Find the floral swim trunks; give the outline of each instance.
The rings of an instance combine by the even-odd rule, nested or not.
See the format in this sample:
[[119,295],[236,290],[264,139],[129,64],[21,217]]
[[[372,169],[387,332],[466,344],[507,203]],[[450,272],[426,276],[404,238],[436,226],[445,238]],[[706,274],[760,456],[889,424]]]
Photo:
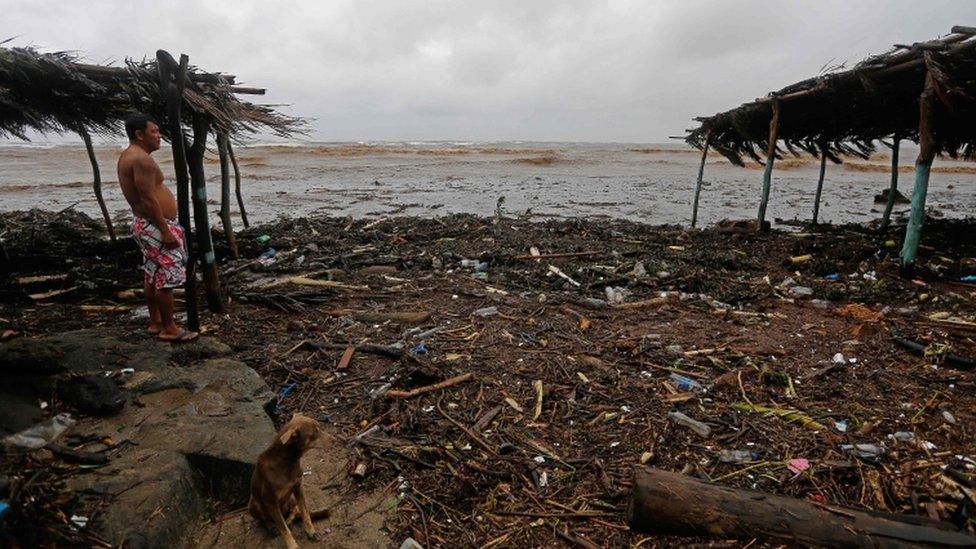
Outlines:
[[186,270],[187,256],[182,228],[174,221],[166,220],[170,231],[177,239],[179,246],[174,248],[167,248],[162,244],[161,233],[149,220],[136,216],[132,226],[133,237],[142,252],[144,261],[142,267],[146,284],[157,289],[172,289],[183,285],[186,279]]

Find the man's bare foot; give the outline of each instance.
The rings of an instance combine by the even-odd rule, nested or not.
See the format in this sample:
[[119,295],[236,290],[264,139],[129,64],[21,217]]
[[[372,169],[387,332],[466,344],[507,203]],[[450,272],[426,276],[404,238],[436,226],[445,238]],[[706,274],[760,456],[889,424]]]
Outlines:
[[190,331],[186,329],[180,329],[175,332],[160,332],[157,338],[163,341],[168,341],[174,343],[186,343],[194,340],[200,335],[196,332]]
[[161,333],[162,329],[159,324],[151,321],[146,331],[150,335],[157,335]]

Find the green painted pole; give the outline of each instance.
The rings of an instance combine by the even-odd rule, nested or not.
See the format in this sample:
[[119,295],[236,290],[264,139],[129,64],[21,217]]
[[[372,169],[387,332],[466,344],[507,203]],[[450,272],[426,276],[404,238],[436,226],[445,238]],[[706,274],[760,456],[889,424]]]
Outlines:
[[813,214],[813,224],[818,224],[819,211],[826,166],[827,156],[827,145],[826,141],[823,141],[820,146],[821,154],[821,159],[818,182],[815,196],[815,200]]
[[930,172],[930,165],[916,164],[914,188],[911,203],[911,211],[901,254],[902,265],[907,267],[915,262],[925,215],[925,204]]
[[692,228],[696,227],[698,214],[700,193],[703,182],[703,174],[710,141],[711,130],[710,129],[706,131],[705,142],[702,151],[702,155],[698,173],[693,205],[693,211],[691,224]]
[[889,194],[885,209],[879,229],[880,231],[884,231],[890,223],[890,218],[897,193],[898,181],[899,174],[898,169],[899,160],[900,138],[894,136],[892,148],[891,173],[891,180],[889,190]]
[[774,100],[772,103],[772,114],[769,125],[769,132],[766,165],[764,170],[762,192],[758,215],[757,232],[764,232],[766,214],[771,185],[771,179],[776,151],[776,144],[778,133],[779,101]]
[[925,217],[925,203],[931,166],[934,159],[936,147],[934,142],[933,113],[936,97],[934,76],[929,72],[926,76],[925,85],[919,100],[920,109],[919,132],[919,141],[920,151],[916,163],[915,181],[911,204],[911,210],[904,241],[900,256],[902,272],[909,275],[912,271],[916,260],[923,222]]

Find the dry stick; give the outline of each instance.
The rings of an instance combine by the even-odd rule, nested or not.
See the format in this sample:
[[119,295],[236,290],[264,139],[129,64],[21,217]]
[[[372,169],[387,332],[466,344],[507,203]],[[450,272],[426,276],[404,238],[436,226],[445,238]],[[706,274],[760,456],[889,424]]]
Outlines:
[[813,225],[819,224],[818,223],[820,204],[825,174],[828,148],[827,139],[823,139],[820,144],[821,157],[820,168],[817,187],[815,197],[813,216]]
[[693,203],[693,208],[691,225],[694,229],[697,224],[700,192],[702,187],[704,170],[711,137],[711,129],[707,129],[705,136],[704,145],[702,148],[702,154],[697,179]]
[[900,137],[896,134],[893,138],[892,147],[891,170],[891,179],[888,198],[879,229],[879,232],[883,232],[889,224],[892,211],[897,193],[898,183],[898,173],[900,142]]
[[188,164],[190,172],[191,192],[196,241],[198,249],[197,257],[200,262],[208,305],[212,313],[223,313],[224,305],[219,274],[217,270],[210,227],[207,205],[206,180],[204,164],[204,156],[206,149],[206,143],[210,127],[209,120],[204,114],[194,113],[192,119],[193,141],[188,158]]
[[534,256],[530,254],[517,256],[516,259],[524,260],[543,259],[566,258],[591,256],[600,254],[605,252],[597,251],[585,251],[583,252],[578,252],[556,253],[536,255]]
[[93,187],[94,193],[104,219],[108,233],[112,242],[116,242],[116,237],[110,216],[102,194],[102,184],[100,175],[100,171],[93,148],[91,139],[87,130],[84,126],[80,126],[78,132],[85,144],[87,153],[92,167],[93,177]]
[[[189,200],[189,180],[183,131],[180,123],[181,117],[181,99],[187,74],[188,56],[181,55],[176,74],[172,75],[175,62],[169,54],[163,50],[157,50],[157,63],[160,79],[160,86],[166,90],[166,103],[175,175],[177,186],[178,220],[184,232],[184,244],[186,248],[187,257],[193,258],[193,244]],[[196,289],[195,263],[191,260],[186,263],[185,302],[187,313],[187,325],[190,330],[198,331],[200,327]]]
[[409,391],[395,390],[387,391],[386,396],[396,398],[411,398],[420,395],[451,387],[470,380],[474,377],[474,372],[469,372],[448,379],[435,384],[421,387]]
[[227,133],[221,132],[216,135],[217,140],[219,160],[221,188],[220,217],[226,240],[232,257],[236,260],[239,256],[236,238],[232,223],[230,209],[230,184],[227,147],[229,139]]
[[235,180],[235,192],[243,224],[246,229],[250,227],[244,205],[242,194],[240,170],[238,164],[231,142],[228,139],[227,144],[227,149],[230,160],[233,167]]
[[779,123],[780,105],[779,101],[773,101],[771,107],[772,112],[769,124],[769,131],[766,164],[764,170],[762,191],[757,220],[757,232],[761,233],[765,231],[765,221],[771,185],[772,172],[776,155],[776,145],[779,127]]
[[464,432],[470,439],[474,441],[487,451],[492,457],[498,457],[498,456],[494,449],[478,435],[462,424],[447,414],[442,408],[440,404],[440,400],[435,405],[439,413]]

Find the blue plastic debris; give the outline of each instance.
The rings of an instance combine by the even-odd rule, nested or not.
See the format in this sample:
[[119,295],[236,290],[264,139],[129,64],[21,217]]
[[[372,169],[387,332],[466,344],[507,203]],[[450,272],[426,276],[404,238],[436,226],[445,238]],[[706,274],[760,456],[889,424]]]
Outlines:
[[283,398],[287,396],[293,392],[298,385],[297,383],[291,383],[284,386],[280,389],[278,394],[279,398]]
[[11,508],[7,502],[0,502],[0,521],[9,510]]
[[976,275],[968,275],[961,277],[960,281],[965,282],[976,282]]
[[825,280],[833,281],[837,281],[841,278],[839,273],[833,273],[825,276],[824,277]]
[[277,252],[274,248],[268,248],[265,252],[261,254],[260,258],[264,259],[268,259],[273,258],[276,256]]
[[426,354],[427,350],[425,342],[422,341],[416,346],[410,350],[410,354]]

